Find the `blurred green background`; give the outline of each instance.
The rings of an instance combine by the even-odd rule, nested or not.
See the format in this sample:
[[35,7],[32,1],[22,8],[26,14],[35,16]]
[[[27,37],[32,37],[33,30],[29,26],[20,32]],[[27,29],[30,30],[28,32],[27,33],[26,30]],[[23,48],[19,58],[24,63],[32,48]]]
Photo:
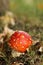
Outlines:
[[[39,34],[39,36],[43,38],[43,0],[5,0],[6,1],[5,4],[6,5],[6,2],[9,1],[9,3],[7,3],[7,5],[9,10],[8,11],[9,11],[14,14],[15,25],[13,26],[12,25],[9,25],[9,26],[11,29],[14,29],[14,30],[23,30],[30,33],[33,36],[33,35],[36,35]],[[2,6],[2,9],[5,8],[5,11],[7,10],[5,6],[3,7],[3,5],[1,5]],[[3,0],[0,0],[0,1],[3,1]],[[11,17],[13,16],[11,15]],[[3,25],[2,25],[3,28]],[[3,4],[3,3],[2,3]],[[6,19],[6,18],[5,18]],[[7,20],[6,20],[7,21]],[[0,23],[1,24],[1,23]],[[1,25],[0,25],[1,26]],[[1,28],[0,28],[1,29]]]
[[[14,14],[14,16],[15,14],[18,18],[22,23],[20,24],[18,23],[15,27],[15,31],[17,29],[24,30],[28,32],[32,35],[36,34],[34,35],[38,34],[42,34],[38,36],[40,36],[43,37],[43,0],[10,0],[9,8],[11,12],[12,11]],[[17,19],[17,21],[18,21],[18,20]],[[23,21],[21,21],[21,20],[22,20]],[[23,23],[23,22],[24,22],[25,23]]]
[[[10,10],[16,14],[21,14],[20,15],[21,16],[22,15],[26,15],[30,17],[35,17],[42,18],[43,20],[42,16],[43,18],[43,0],[10,0]],[[19,15],[18,15],[18,16],[19,16]]]

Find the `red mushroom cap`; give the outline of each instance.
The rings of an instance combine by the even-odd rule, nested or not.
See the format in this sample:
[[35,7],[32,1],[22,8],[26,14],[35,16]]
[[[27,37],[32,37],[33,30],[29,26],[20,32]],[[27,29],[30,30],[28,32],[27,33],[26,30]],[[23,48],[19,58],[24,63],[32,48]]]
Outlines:
[[19,52],[25,52],[27,48],[31,46],[32,42],[31,36],[27,33],[23,31],[15,31],[13,35],[10,37],[9,42],[10,47]]

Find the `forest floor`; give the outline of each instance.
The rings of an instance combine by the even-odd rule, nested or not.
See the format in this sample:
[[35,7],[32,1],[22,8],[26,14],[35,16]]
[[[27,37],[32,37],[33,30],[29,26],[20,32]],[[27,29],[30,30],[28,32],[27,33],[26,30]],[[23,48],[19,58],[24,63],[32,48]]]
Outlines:
[[[27,22],[24,24],[23,22],[21,25],[21,22],[18,22],[14,25],[16,26],[10,26],[9,25],[10,29],[15,30],[23,30],[27,32],[31,35],[33,40],[34,40],[33,45],[30,47],[28,51],[27,51],[23,54],[21,54],[18,58],[18,56],[14,58],[15,57],[12,57],[11,53],[12,51],[10,47],[9,47],[7,43],[9,42],[5,41],[9,38],[7,36],[3,37],[3,41],[4,40],[2,45],[2,39],[0,42],[0,65],[43,65],[43,26],[37,25],[31,25],[31,24]],[[42,23],[43,25],[43,22]],[[1,29],[1,31],[2,31],[2,30]]]

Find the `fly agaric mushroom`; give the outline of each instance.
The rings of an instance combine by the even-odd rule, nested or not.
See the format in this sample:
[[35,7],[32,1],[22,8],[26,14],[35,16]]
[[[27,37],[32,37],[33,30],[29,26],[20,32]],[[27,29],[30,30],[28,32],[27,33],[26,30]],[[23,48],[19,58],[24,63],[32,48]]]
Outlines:
[[31,36],[27,33],[23,31],[15,31],[11,36],[9,40],[9,43],[8,43],[10,47],[14,50],[16,50],[18,52],[24,53],[28,47],[29,48],[31,46],[32,42]]

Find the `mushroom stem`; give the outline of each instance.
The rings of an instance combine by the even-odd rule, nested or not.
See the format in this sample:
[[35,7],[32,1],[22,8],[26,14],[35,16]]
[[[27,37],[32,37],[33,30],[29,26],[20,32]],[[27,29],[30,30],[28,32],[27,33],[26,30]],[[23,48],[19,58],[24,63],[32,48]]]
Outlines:
[[13,58],[14,56],[14,58],[18,56],[18,58],[21,54],[25,54],[20,52],[19,52],[15,50],[12,50],[12,54],[11,52],[12,56]]

